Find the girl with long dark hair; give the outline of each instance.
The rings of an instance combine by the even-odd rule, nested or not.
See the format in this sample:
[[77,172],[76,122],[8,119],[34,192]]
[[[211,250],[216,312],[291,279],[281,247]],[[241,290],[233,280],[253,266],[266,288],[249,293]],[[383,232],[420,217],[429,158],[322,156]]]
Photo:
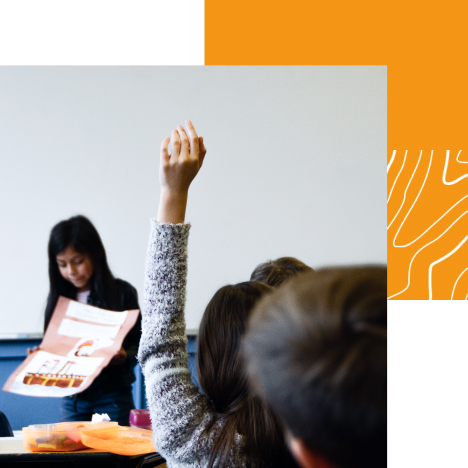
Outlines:
[[187,132],[180,126],[172,132],[172,155],[168,154],[169,137],[164,140],[161,147],[161,164],[160,168],[161,196],[157,220],[152,220],[146,266],[145,301],[141,342],[138,357],[146,378],[146,388],[152,423],[155,446],[167,461],[168,467],[263,467],[288,466],[291,462],[278,421],[265,404],[250,392],[239,350],[241,339],[245,331],[248,317],[257,301],[273,288],[262,283],[248,282],[223,287],[214,296],[206,308],[200,327],[198,339],[198,377],[203,394],[191,381],[187,358],[184,311],[186,288],[187,260],[187,244],[190,225],[184,223],[185,212],[189,186],[202,164],[206,152],[202,137],[198,138],[191,121],[186,121]]
[[[105,250],[97,230],[86,217],[79,215],[60,222],[54,226],[51,232],[48,245],[50,289],[45,312],[44,329],[45,331],[51,319],[59,295],[108,310],[117,311],[139,309],[136,289],[128,283],[113,276],[108,265]],[[90,420],[93,413],[107,413],[113,421],[117,421],[122,425],[129,425],[129,412],[134,407],[130,384],[135,380],[133,371],[140,335],[141,317],[124,340],[122,348],[109,364],[86,390],[73,396],[63,398],[61,412],[61,421],[71,421]]]

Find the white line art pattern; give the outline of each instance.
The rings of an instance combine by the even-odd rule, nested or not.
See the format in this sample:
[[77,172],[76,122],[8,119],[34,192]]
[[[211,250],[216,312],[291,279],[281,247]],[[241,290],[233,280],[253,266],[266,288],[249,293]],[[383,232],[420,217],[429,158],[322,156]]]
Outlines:
[[[416,152],[394,150],[387,169],[390,190],[387,199],[389,223],[387,227],[388,237],[389,259],[393,259],[391,249],[396,258],[394,271],[392,264],[389,265],[389,299],[454,299],[468,300],[468,265],[467,244],[463,247],[468,238],[468,172],[458,165],[468,163],[460,158],[462,150],[458,151],[456,158],[450,159],[450,150],[446,150],[444,165],[441,152],[420,150],[416,164]],[[453,278],[449,291],[446,286]]]
[[[459,276],[456,281],[452,291],[451,300],[453,300],[453,297],[455,292],[456,286],[459,280],[463,275],[467,270],[468,272],[468,268],[466,268]],[[468,293],[467,296],[466,295],[465,300],[468,298]]]
[[[452,185],[457,183],[468,176],[468,173],[463,175],[455,180],[450,182],[447,182],[446,178],[446,174],[449,160],[450,152],[451,151],[447,150],[445,164],[443,174],[443,183],[446,185]],[[460,155],[461,151],[460,149],[456,159],[457,162],[462,164],[466,164],[467,162],[458,160]]]

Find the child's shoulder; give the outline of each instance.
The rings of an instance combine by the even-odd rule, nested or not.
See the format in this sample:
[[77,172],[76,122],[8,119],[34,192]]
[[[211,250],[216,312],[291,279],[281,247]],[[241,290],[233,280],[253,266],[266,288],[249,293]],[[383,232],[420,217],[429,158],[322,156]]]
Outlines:
[[138,303],[138,296],[136,288],[129,283],[121,279],[116,279],[115,281],[119,298],[120,298],[121,304],[125,309],[139,308]]
[[136,293],[136,288],[134,287],[128,282],[118,278],[115,279],[115,280],[117,288],[118,288],[119,292],[122,291],[130,291]]

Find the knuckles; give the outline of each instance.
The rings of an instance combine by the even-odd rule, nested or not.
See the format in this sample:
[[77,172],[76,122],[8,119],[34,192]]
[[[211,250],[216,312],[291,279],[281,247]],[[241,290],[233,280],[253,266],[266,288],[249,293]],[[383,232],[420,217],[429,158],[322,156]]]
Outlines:
[[188,158],[179,158],[175,160],[170,159],[162,162],[161,168],[162,167],[164,171],[170,171],[180,169],[185,169],[190,168],[193,166],[197,166],[198,162],[198,159],[190,158],[186,157]]

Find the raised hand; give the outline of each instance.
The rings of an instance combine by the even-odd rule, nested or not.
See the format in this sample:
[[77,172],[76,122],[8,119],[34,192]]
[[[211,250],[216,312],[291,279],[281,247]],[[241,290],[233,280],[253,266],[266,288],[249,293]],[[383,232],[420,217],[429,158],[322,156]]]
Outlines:
[[[180,125],[172,131],[171,139],[168,137],[164,139],[161,146],[160,175],[161,189],[175,194],[182,193],[187,193],[191,182],[195,177],[201,167],[206,151],[203,144],[203,138],[199,138],[191,122],[186,120],[187,134],[184,128]],[[168,154],[168,146],[170,139],[172,142],[172,154]],[[205,151],[200,151],[200,146],[202,146]],[[200,139],[202,144],[200,145]]]
[[[176,224],[184,222],[189,187],[202,165],[206,153],[206,149],[203,142],[203,137],[198,136],[191,122],[186,120],[187,133],[182,126],[178,126],[172,133],[171,138],[168,137],[163,140],[161,147],[160,173],[161,193],[158,215],[158,222],[168,222]],[[169,156],[168,148],[169,140],[172,144],[172,151]]]

